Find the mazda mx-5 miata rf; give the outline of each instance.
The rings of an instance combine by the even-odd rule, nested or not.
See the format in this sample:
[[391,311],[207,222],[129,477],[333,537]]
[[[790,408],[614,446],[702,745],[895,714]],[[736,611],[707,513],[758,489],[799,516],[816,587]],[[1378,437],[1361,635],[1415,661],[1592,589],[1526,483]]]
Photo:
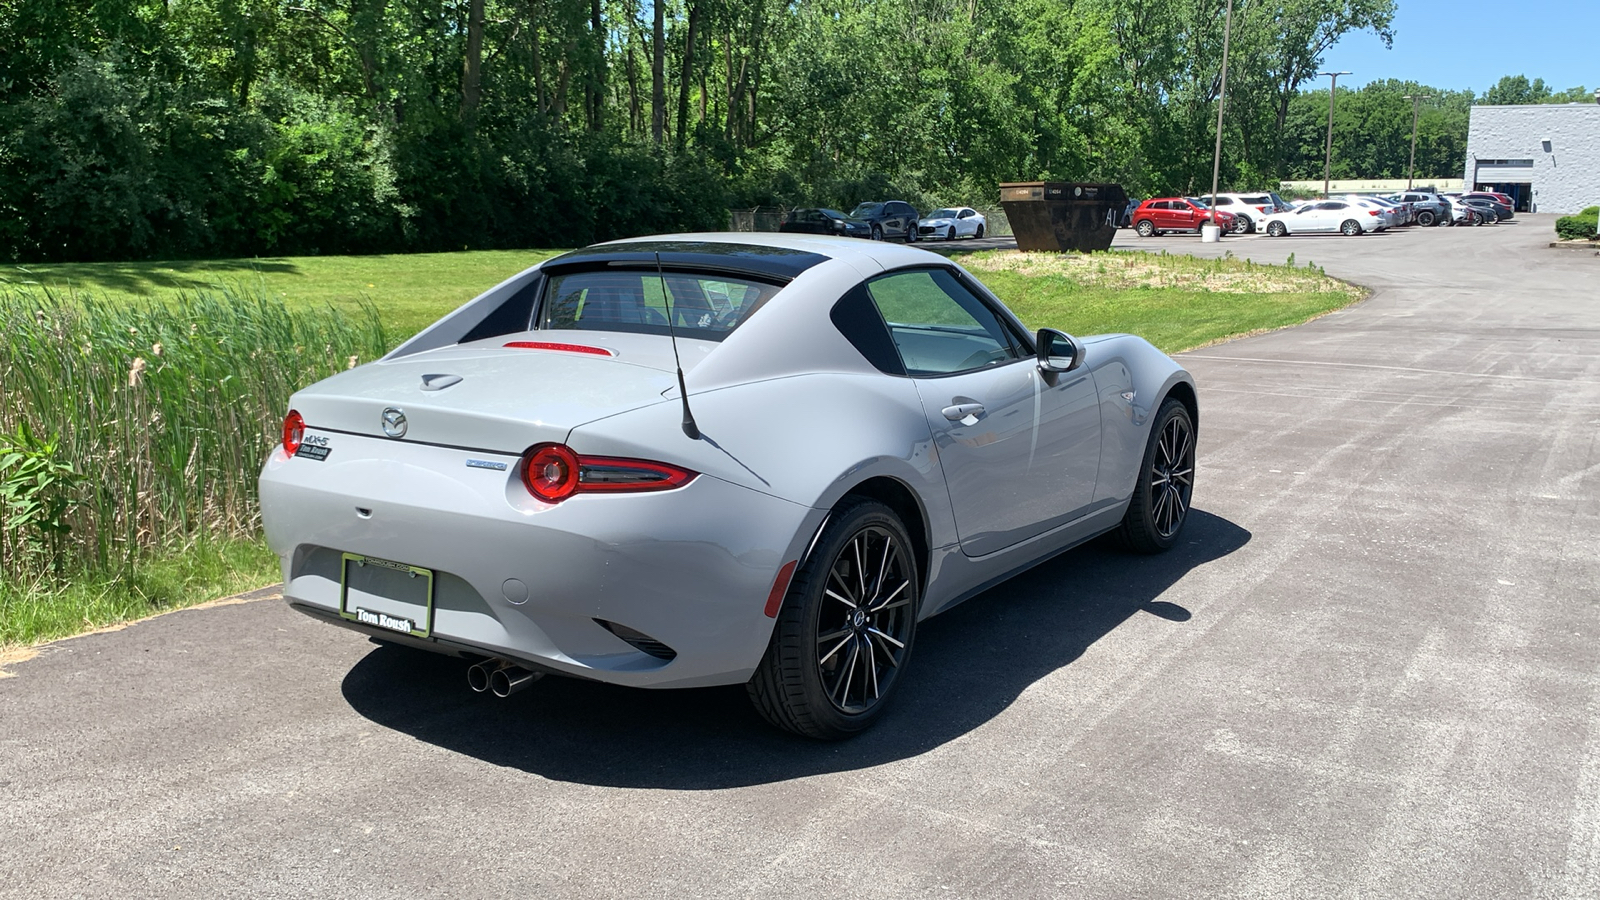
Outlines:
[[293,608],[387,641],[465,658],[472,687],[506,696],[547,672],[658,689],[744,683],[761,714],[778,726],[816,738],[843,738],[871,725],[906,675],[918,623],[1051,556],[1113,529],[1136,551],[1159,552],[1175,543],[1190,507],[1198,410],[1192,376],[1145,340],[1125,334],[1076,338],[1048,328],[1031,334],[980,282],[952,260],[912,247],[803,234],[713,234],[643,238],[593,246],[547,260],[479,296],[382,358],[298,391],[260,480],[262,518]]

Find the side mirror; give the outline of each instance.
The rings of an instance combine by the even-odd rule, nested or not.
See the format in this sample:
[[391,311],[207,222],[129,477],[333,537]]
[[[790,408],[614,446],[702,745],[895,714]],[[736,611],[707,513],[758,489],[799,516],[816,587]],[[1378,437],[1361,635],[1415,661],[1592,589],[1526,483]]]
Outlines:
[[1038,331],[1036,337],[1036,355],[1040,370],[1047,373],[1062,373],[1072,371],[1081,365],[1083,357],[1083,350],[1076,340],[1066,333],[1054,329],[1044,328]]

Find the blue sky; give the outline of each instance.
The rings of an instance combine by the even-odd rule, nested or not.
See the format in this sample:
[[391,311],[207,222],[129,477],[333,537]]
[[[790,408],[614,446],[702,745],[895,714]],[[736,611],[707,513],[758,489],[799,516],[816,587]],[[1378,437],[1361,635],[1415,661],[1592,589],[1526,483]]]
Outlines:
[[[1525,75],[1530,79],[1541,78],[1556,91],[1584,84],[1591,91],[1600,86],[1600,0],[1396,0],[1394,49],[1385,49],[1381,40],[1368,31],[1348,35],[1324,55],[1324,70],[1349,70],[1354,74],[1340,77],[1339,84],[1353,87],[1384,78],[1411,79],[1436,88],[1484,92],[1504,75]],[[1322,77],[1320,84],[1306,83],[1302,88],[1325,87],[1328,79]],[[1481,55],[1460,52],[1470,46],[1482,49]]]

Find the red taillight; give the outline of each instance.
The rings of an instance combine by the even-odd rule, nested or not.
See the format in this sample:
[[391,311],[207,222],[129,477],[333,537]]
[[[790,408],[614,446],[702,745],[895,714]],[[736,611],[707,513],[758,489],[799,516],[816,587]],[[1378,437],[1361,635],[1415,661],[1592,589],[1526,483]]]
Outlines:
[[608,356],[616,356],[615,352],[604,348],[576,344],[556,342],[528,341],[513,341],[502,345],[507,348],[550,350]]
[[563,444],[547,443],[534,446],[525,453],[521,471],[524,484],[535,497],[550,503],[558,503],[576,493],[615,493],[669,490],[685,485],[697,476],[697,472],[658,462],[634,459],[578,455]]
[[287,454],[291,456],[295,455],[302,442],[305,428],[303,417],[295,410],[290,410],[284,420],[282,428],[282,444]]
[[565,499],[577,490],[579,482],[579,463],[577,455],[564,445],[554,443],[537,445],[529,449],[524,458],[522,472],[524,484],[534,496],[547,502],[555,503]]
[[1379,211],[1375,210],[1368,210],[1369,216],[1373,216],[1375,217],[1379,215]]

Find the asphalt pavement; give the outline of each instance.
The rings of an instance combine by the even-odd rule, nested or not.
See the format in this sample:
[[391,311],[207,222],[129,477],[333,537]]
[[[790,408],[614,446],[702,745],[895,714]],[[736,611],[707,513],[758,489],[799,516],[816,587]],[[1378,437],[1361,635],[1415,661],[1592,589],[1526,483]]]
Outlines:
[[0,895],[11,897],[859,897],[1594,898],[1600,887],[1600,258],[1548,249],[1553,216],[1527,216],[1497,228],[1413,230],[1359,237],[1118,238],[1117,245],[1315,265],[1373,288],[1370,299],[1309,324],[1184,354],[1201,387],[1199,476],[1185,542],[1164,557],[1133,557],[1102,541],[1071,552],[924,624],[905,690],[877,729],[847,744],[813,744],[768,729],[737,688],[652,693],[549,678],[505,702],[469,693],[461,663],[374,645],[267,600],[179,612],[117,631],[55,643],[0,677]]

